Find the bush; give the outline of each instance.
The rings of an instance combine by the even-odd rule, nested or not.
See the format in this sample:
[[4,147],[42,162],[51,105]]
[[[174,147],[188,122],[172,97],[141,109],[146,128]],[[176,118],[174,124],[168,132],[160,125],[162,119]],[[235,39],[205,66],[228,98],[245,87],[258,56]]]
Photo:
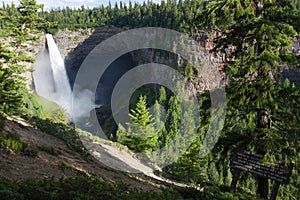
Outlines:
[[0,132],[0,148],[4,148],[9,149],[15,153],[21,153],[26,156],[35,157],[37,156],[38,150],[38,149],[32,147],[28,147],[28,145],[20,140],[19,135],[18,135],[14,133],[7,133],[2,132],[1,134]]
[[44,132],[48,134],[56,137],[62,140],[67,146],[71,151],[73,151],[77,152],[81,154],[82,158],[87,158],[89,154],[88,153],[85,149],[74,127],[72,127],[63,123],[56,123],[49,119],[44,120],[36,117],[32,117],[32,118],[28,120],[39,129]]
[[263,200],[257,196],[247,193],[244,191],[239,191],[235,193],[232,193],[228,192],[228,188],[225,189],[225,188],[215,186],[211,186],[204,190],[204,199],[209,199],[228,200],[249,200],[247,199],[256,200]]
[[28,147],[23,150],[23,155],[35,158],[36,156],[37,158],[38,150],[38,149],[32,147]]
[[95,179],[84,176],[78,176],[74,178],[62,179],[57,181],[52,178],[51,179],[37,180],[30,180],[15,182],[10,181],[6,179],[0,179],[0,193],[6,196],[0,196],[1,199],[24,199],[39,200],[41,199],[46,200],[51,199],[56,200],[75,199],[104,200],[108,199],[113,200],[153,200],[174,199],[179,200],[183,199],[177,191],[173,189],[163,189],[162,193],[158,193],[153,191],[146,191],[130,188],[128,185],[121,182],[117,182],[112,184],[100,179]]
[[60,123],[65,123],[65,125],[68,121],[68,119],[67,115],[64,110],[57,105],[57,104],[42,97],[36,94],[32,93],[28,93],[23,97],[26,101],[26,114],[30,116],[37,117],[43,119],[49,119],[55,122]]
[[0,147],[9,149],[16,153],[24,151],[27,146],[28,145],[22,142],[21,143],[19,136],[17,134],[9,133],[5,134],[3,131],[0,136]]
[[47,145],[43,145],[39,147],[40,150],[48,153],[52,155],[57,156],[61,154],[61,152],[53,147],[45,146]]

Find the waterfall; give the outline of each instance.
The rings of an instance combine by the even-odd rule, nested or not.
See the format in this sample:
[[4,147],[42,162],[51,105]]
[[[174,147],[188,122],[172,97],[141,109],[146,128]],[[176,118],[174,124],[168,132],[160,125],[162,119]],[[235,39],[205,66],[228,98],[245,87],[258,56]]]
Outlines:
[[36,92],[41,96],[49,100],[53,101],[66,110],[71,117],[71,97],[72,93],[67,74],[65,67],[64,60],[60,53],[58,48],[51,34],[46,34],[46,38],[47,44],[48,49],[44,49],[44,50],[39,56],[34,66],[35,71],[33,73],[35,88]]

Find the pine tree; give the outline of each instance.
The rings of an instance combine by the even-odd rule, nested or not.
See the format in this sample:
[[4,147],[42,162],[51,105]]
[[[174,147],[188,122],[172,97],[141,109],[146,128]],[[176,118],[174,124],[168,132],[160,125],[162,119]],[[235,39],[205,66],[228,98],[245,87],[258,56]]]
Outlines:
[[167,96],[166,89],[162,86],[161,86],[158,93],[158,103],[163,106],[166,107],[167,105]]
[[29,69],[19,63],[24,62],[32,62],[35,60],[28,56],[26,50],[23,45],[22,47],[24,41],[31,41],[36,39],[30,35],[30,31],[27,31],[27,28],[30,28],[32,32],[36,31],[38,22],[37,13],[37,9],[33,9],[33,6],[38,6],[35,1],[21,1],[19,6],[17,7],[13,4],[5,6],[5,9],[0,9],[1,14],[0,18],[2,22],[0,29],[0,37],[10,37],[8,41],[4,40],[0,43],[0,111],[9,114],[19,114],[24,109],[24,95],[28,92],[26,88],[25,79],[23,75]]
[[23,95],[26,90],[25,83],[24,84],[25,78],[19,74],[23,73],[23,72],[27,71],[16,63],[16,58],[18,57],[15,52],[13,52],[6,48],[0,43],[0,58],[3,60],[0,63],[0,111],[9,114],[15,114],[19,112],[23,106],[24,102],[23,101]]
[[146,97],[141,95],[135,109],[131,109],[131,113],[129,115],[133,123],[127,123],[128,127],[126,131],[120,124],[117,133],[117,141],[127,146],[132,150],[139,152],[150,152],[154,150],[157,146],[158,135],[155,131],[153,121],[146,104]]
[[43,5],[41,4],[37,4],[36,0],[21,0],[18,9],[21,15],[20,16],[21,30],[22,32],[26,30],[26,28],[33,29],[30,31],[34,31],[36,29],[44,28],[46,25],[47,24],[44,19],[39,16],[38,13],[39,11],[43,9]]
[[179,132],[179,128],[181,112],[179,103],[176,97],[177,96],[173,96],[169,99],[168,106],[167,116],[166,127],[166,131],[162,137],[163,138],[162,142],[163,146],[164,146],[170,142],[175,136]]
[[[299,138],[299,121],[300,117],[298,112],[300,100],[299,92],[293,87],[285,87],[278,80],[280,66],[287,64],[292,65],[298,65],[296,57],[289,49],[292,43],[292,40],[297,34],[294,26],[295,22],[300,20],[298,16],[293,15],[295,11],[289,0],[276,0],[272,1],[268,0],[250,1],[243,0],[235,1],[220,0],[218,1],[210,1],[204,14],[207,24],[219,33],[219,37],[215,38],[215,47],[213,51],[227,54],[227,60],[223,71],[226,73],[228,82],[227,89],[228,106],[226,127],[224,131],[224,135],[223,144],[228,146],[224,149],[239,147],[257,152],[263,154],[271,161],[275,159],[287,162],[292,162],[297,156],[295,152],[300,149],[298,144]],[[268,181],[264,178],[258,178],[258,192],[263,198],[267,198],[268,192]]]
[[146,101],[146,97],[144,96],[140,96],[135,109],[131,109],[131,113],[129,115],[134,124],[141,127],[144,127],[152,123],[152,118],[150,114],[148,109],[147,108]]

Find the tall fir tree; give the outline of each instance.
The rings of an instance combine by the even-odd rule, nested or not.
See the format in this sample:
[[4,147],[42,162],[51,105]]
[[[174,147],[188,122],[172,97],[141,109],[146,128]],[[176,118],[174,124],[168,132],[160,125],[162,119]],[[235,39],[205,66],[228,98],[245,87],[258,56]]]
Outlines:
[[[298,65],[296,57],[289,49],[292,44],[292,40],[297,34],[294,20],[299,21],[299,16],[294,15],[295,11],[291,1],[285,0],[260,0],[256,1],[240,0],[236,1],[219,0],[215,1],[210,1],[203,16],[206,16],[205,22],[218,33],[218,37],[214,39],[215,45],[213,51],[226,54],[227,58],[223,71],[227,74],[227,86],[228,110],[222,143],[227,147],[223,149],[238,148],[247,149],[262,154],[270,161],[281,161],[285,163],[293,162],[297,156],[299,137],[297,133],[299,129],[300,116],[298,110],[300,107],[300,99],[299,92],[294,86],[284,86],[280,81],[281,76],[279,72],[282,65]],[[268,180],[264,178],[258,177],[258,192],[263,198],[267,198],[268,194]]]
[[[36,26],[39,22],[39,18],[34,17],[38,15],[38,9],[31,9],[32,5],[39,7],[36,3],[36,1],[21,1],[19,7],[14,4],[8,5],[0,9],[1,14],[0,18],[2,22],[0,24],[0,36],[4,38],[8,37],[9,39],[0,41],[0,86],[1,90],[0,95],[0,111],[9,114],[18,114],[24,109],[24,97],[27,92],[24,74],[27,70],[30,70],[20,63],[25,62],[33,62],[34,60],[32,57],[28,56],[28,50],[24,44],[25,41],[31,41],[37,38],[29,34],[40,30],[40,25]],[[28,32],[27,28],[31,28]]]
[[156,149],[157,147],[158,134],[155,131],[152,117],[151,116],[147,107],[146,100],[146,96],[140,96],[139,101],[138,101],[135,109],[131,109],[131,113],[129,115],[133,123],[127,123],[128,128],[126,129],[120,125],[117,132],[117,141],[129,147],[129,149],[133,150],[137,152],[141,152],[145,153],[150,152]]

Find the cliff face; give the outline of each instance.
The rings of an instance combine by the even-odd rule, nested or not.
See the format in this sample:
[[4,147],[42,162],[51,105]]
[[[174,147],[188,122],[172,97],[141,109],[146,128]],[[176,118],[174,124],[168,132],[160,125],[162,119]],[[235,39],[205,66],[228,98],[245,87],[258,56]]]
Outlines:
[[[106,39],[116,34],[126,30],[125,28],[109,27],[99,27],[95,29],[91,29],[75,31],[63,30],[59,31],[54,37],[59,48],[65,59],[66,66],[71,84],[73,84],[78,70],[82,62],[91,51],[96,46]],[[202,72],[200,76],[194,76],[190,78],[192,83],[191,87],[194,93],[199,93],[199,91],[212,88],[218,86],[218,82],[224,78],[224,74],[221,73],[225,59],[225,55],[208,53],[213,46],[212,39],[208,39],[207,33],[203,30],[197,32],[193,38],[198,42],[200,47],[206,51],[207,59],[213,63],[217,69],[210,70]],[[132,67],[151,62],[159,63],[176,68],[182,63],[182,59],[177,56],[177,55],[160,51],[147,49],[142,49],[142,50],[131,52],[126,59],[132,59],[134,64]],[[299,80],[300,72],[294,67],[288,67],[286,66],[281,69],[284,78],[290,78],[292,81]],[[295,39],[293,47],[291,49],[294,53],[300,54],[300,37]],[[216,75],[216,71],[220,73]]]
[[61,30],[56,34],[55,34],[54,38],[62,54],[66,58],[67,67],[71,67],[74,68],[79,67],[82,62],[85,58],[92,50],[94,48],[103,41],[116,34],[126,30],[122,28],[110,27],[99,27],[95,29],[79,30],[80,31]]
[[99,44],[106,39],[112,36],[125,30],[125,29],[121,28],[111,27],[99,27],[95,29],[80,30],[76,31],[62,30],[55,34],[54,38],[62,54],[65,58],[65,62],[67,71],[70,79],[71,84],[73,84],[78,70],[80,66],[88,54]]

